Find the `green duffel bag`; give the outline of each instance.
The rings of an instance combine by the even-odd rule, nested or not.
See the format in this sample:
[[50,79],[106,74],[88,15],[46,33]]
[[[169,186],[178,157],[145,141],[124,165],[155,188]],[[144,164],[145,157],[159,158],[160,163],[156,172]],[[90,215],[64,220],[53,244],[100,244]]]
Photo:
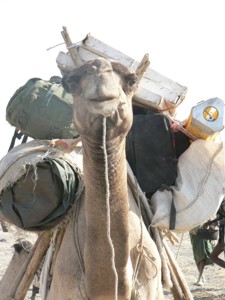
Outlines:
[[72,95],[65,91],[61,84],[61,77],[53,76],[49,81],[38,78],[32,78],[26,82],[23,86],[18,89],[11,98],[6,108],[6,120],[13,126],[14,126],[26,135],[35,139],[73,139],[79,135],[74,126],[73,119],[73,113],[72,104],[73,102]]
[[34,166],[29,164],[26,166],[27,170],[20,179],[13,184],[2,191],[0,195],[0,211],[7,221],[25,230],[35,231],[38,230],[45,230],[53,227],[65,216],[72,204],[75,198],[79,183],[79,179],[78,175],[72,166],[68,162],[61,158],[45,158],[44,160],[39,162]]

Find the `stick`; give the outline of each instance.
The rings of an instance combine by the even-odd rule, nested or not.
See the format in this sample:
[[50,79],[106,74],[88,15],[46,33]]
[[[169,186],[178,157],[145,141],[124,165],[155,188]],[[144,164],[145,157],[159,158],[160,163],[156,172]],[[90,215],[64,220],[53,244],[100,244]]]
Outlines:
[[50,275],[53,276],[54,269],[57,256],[63,239],[66,227],[65,228],[61,228],[61,229],[58,233],[56,241],[55,249],[52,260],[50,271]]
[[[163,282],[165,287],[169,289],[170,289],[172,285],[166,259],[166,254],[164,249],[163,248],[161,238],[159,233],[158,228],[154,227],[150,228],[152,229],[155,239],[156,244],[158,249],[161,260],[162,266]],[[144,201],[147,214],[149,219],[149,223],[151,223],[151,222],[153,215],[147,202],[147,200],[145,196],[137,183],[134,182],[134,176],[130,167],[128,163],[128,169],[127,167],[128,173],[128,183],[131,189],[134,196],[135,198],[137,193],[134,190],[134,186],[136,186],[138,190],[138,193],[143,203]]]
[[183,240],[184,234],[182,234],[181,237],[178,250],[176,256],[176,260],[178,260],[179,255],[181,247],[182,242]]
[[66,45],[70,55],[76,67],[80,67],[83,64],[78,52],[76,48],[77,47],[72,47],[73,45],[66,27],[64,25],[63,27],[63,31],[61,33]]
[[162,244],[162,240],[161,240],[158,228],[151,228],[153,232],[155,239],[156,244],[158,249],[161,260],[162,266],[162,273],[163,283],[165,287],[165,288],[170,289],[172,288],[172,284],[171,280],[170,273],[167,262],[166,258],[166,254]]
[[184,297],[185,295],[185,300],[193,300],[193,297],[191,293],[184,277],[177,263],[173,257],[173,255],[165,240],[163,238],[163,244],[165,248],[170,264],[178,281],[182,291],[183,291]]
[[175,233],[167,229],[162,229],[162,230],[164,234],[169,240],[174,247],[175,243],[179,243],[179,239],[178,238],[175,234]]
[[[167,245],[166,241],[159,238],[159,240],[163,241],[163,245],[165,248],[170,264],[174,271],[174,274],[177,280],[180,285],[181,289],[182,290],[186,300],[193,300],[193,298],[190,292],[189,288],[186,283],[186,281],[184,277],[181,272],[179,267],[170,251],[169,247]],[[145,207],[147,213],[150,221],[152,220],[153,214],[150,208],[145,195],[138,184],[136,184],[140,198]],[[129,165],[130,164],[127,164],[128,176],[128,180],[130,180],[135,187],[134,177],[133,173]],[[172,294],[173,293],[178,293],[179,295],[179,290],[176,291],[176,286],[173,287],[175,288],[171,289]],[[158,227],[157,230],[153,232],[158,241],[158,236],[157,232],[159,233]],[[160,254],[160,248],[158,248],[159,252]],[[157,227],[152,227],[151,229],[155,228]],[[174,278],[174,282],[175,284],[175,280]],[[157,246],[158,247],[158,243]]]
[[31,284],[36,272],[39,265],[48,248],[51,236],[52,235],[48,232],[45,232],[41,233],[36,242],[34,246],[28,256],[27,259],[21,269],[19,274],[17,276],[9,292],[9,297],[6,299],[11,299],[22,300],[24,299]]
[[173,293],[174,300],[181,300],[185,299],[182,291],[180,287],[179,283],[172,267],[168,259],[167,263],[170,271],[171,278],[173,285],[171,289],[172,295]]

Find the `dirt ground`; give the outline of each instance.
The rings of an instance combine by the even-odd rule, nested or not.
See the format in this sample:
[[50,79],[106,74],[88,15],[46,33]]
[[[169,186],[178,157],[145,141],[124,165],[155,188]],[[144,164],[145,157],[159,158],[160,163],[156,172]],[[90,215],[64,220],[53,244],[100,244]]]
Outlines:
[[[181,234],[177,235],[181,242],[181,247],[179,243],[173,247],[170,243],[170,247],[173,252],[179,266],[182,271],[190,290],[193,296],[193,299],[197,300],[215,300],[213,299],[225,300],[225,269],[222,268],[216,265],[210,265],[205,267],[204,274],[206,280],[204,286],[198,286],[195,284],[197,280],[198,274],[197,268],[194,261],[190,239],[188,233],[184,233],[183,238]],[[223,254],[220,255],[221,259],[225,259],[224,258]],[[168,296],[168,299],[173,299],[173,296]]]
[[[195,283],[197,279],[197,269],[194,262],[191,245],[188,233],[185,233],[182,239],[182,235],[177,235],[181,241],[181,245],[179,249],[179,243],[175,246],[170,245],[171,250],[174,254],[174,257],[177,257],[177,261],[184,275],[194,299],[208,300],[212,300],[216,299],[225,300],[225,270],[217,266],[218,265],[207,266],[204,272],[206,282],[204,286],[196,286]],[[3,232],[0,225],[0,279],[1,279],[13,254],[13,250],[12,245],[20,238],[26,238],[34,242],[36,238],[36,235],[22,231],[18,231],[15,227],[10,227],[9,232]],[[167,291],[165,289],[166,300],[173,299],[172,295]],[[30,289],[25,299],[26,300],[30,299]],[[41,298],[37,296],[37,300]],[[58,300],[63,300],[61,299],[55,299]],[[1,300],[1,294],[0,297]]]

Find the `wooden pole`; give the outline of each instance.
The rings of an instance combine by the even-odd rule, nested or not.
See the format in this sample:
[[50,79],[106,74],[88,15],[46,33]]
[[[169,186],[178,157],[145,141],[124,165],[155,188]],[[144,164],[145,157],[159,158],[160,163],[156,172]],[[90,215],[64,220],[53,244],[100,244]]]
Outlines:
[[[161,243],[162,243],[166,251],[167,256],[171,266],[174,272],[174,276],[176,277],[177,282],[178,282],[186,300],[193,300],[193,297],[188,286],[184,277],[178,265],[169,248],[165,240],[160,236]],[[128,180],[132,181],[133,186],[137,186],[139,196],[145,208],[148,215],[150,221],[152,220],[153,216],[153,214],[151,210],[145,195],[138,184],[135,182],[133,173],[129,165],[130,164],[127,164],[128,176]],[[175,295],[180,293],[176,286],[178,285],[174,285],[172,289],[171,287],[171,292]],[[151,227],[151,229],[155,228],[158,229],[154,231],[155,237],[160,233],[159,229],[155,227]],[[162,249],[158,248],[159,252],[160,254],[161,250]],[[173,281],[175,284],[175,279]],[[167,278],[167,274],[166,277],[164,278]],[[158,247],[158,243],[157,246]]]
[[168,267],[168,263],[167,263],[165,250],[162,244],[162,239],[161,241],[160,235],[158,229],[159,228],[152,228],[153,233],[155,238],[156,246],[157,244],[157,249],[158,249],[161,260],[162,266],[162,274],[163,284],[165,288],[170,289],[172,288],[172,284],[171,280],[170,271]]
[[175,233],[167,229],[162,229],[162,230],[164,234],[164,237],[165,235],[174,247],[175,243],[179,243],[179,239],[178,238],[175,234]]
[[54,269],[56,261],[57,256],[60,249],[61,245],[64,235],[66,228],[67,224],[64,228],[59,229],[58,234],[56,239],[55,248],[52,260],[50,271],[50,275],[53,276]]
[[10,299],[17,300],[24,300],[25,297],[34,277],[37,270],[48,248],[51,237],[51,233],[49,232],[44,232],[39,235],[39,236],[34,246],[28,256],[27,259],[21,269],[19,274],[17,276],[9,292],[9,296],[5,298],[8,300]]
[[173,295],[174,299],[175,300],[185,300],[184,295],[182,291],[176,276],[172,267],[169,260],[168,259],[167,264],[168,265],[170,272],[171,278],[173,285],[171,288],[171,291]]
[[[164,249],[162,245],[162,242],[161,237],[159,233],[158,228],[154,227],[150,227],[153,232],[158,251],[161,259],[162,267],[163,283],[166,288],[170,289],[172,285],[166,259],[166,254]],[[134,176],[130,167],[128,163],[128,182],[131,189],[134,196],[135,198],[137,193],[135,193],[134,188],[135,186],[138,190],[138,194],[141,198],[142,202],[144,201],[148,202],[145,196],[139,186],[134,180]],[[143,206],[145,206],[147,214],[149,221],[150,224],[153,216],[153,215],[148,204],[148,203]]]
[[82,59],[81,59],[76,47],[73,47],[73,44],[71,40],[68,32],[66,27],[64,25],[63,27],[63,31],[61,33],[66,45],[70,55],[76,67],[80,67],[83,64]]
[[177,281],[178,281],[185,298],[183,299],[188,300],[192,300],[194,299],[192,295],[184,277],[176,261],[173,257],[173,255],[169,247],[164,239],[163,240],[163,244],[165,248],[170,264],[173,270],[175,275],[176,275]]

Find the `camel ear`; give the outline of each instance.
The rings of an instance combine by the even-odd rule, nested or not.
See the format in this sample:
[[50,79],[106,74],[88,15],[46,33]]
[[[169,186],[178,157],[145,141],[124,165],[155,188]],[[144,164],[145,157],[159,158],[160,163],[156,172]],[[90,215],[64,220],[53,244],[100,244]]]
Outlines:
[[70,88],[70,84],[69,80],[70,82],[70,77],[68,75],[64,75],[61,81],[61,83],[66,92],[71,93]]
[[66,92],[71,93],[75,93],[73,92],[77,91],[78,85],[79,87],[79,82],[80,78],[77,74],[73,73],[68,73],[70,74],[65,74],[63,77],[61,82],[63,87],[66,91]]

